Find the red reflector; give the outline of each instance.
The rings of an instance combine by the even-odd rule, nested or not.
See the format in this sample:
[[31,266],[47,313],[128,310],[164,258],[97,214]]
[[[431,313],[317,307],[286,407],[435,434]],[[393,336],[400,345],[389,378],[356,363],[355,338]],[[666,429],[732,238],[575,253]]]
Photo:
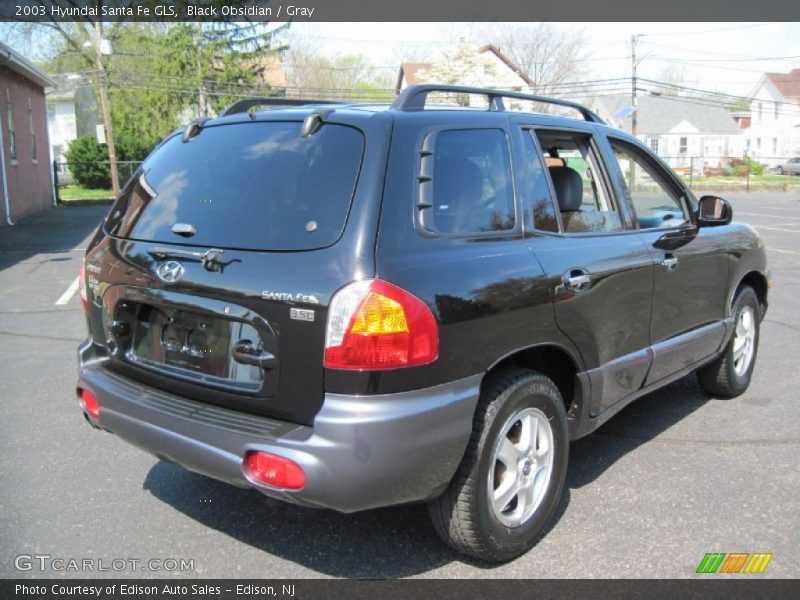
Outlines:
[[291,460],[264,452],[252,451],[246,454],[242,464],[242,470],[247,477],[255,482],[278,488],[294,490],[302,489],[306,481],[305,473],[299,465]]
[[92,420],[97,421],[99,420],[100,412],[100,404],[96,397],[90,392],[84,389],[80,389],[78,394],[81,406]]

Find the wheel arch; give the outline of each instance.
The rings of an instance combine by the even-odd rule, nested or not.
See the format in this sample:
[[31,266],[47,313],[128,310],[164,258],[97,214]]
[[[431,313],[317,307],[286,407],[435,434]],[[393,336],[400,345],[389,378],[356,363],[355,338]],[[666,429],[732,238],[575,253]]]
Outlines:
[[768,295],[769,283],[766,276],[762,273],[756,270],[752,270],[743,275],[734,289],[734,293],[731,302],[741,288],[746,285],[750,287],[754,290],[759,301],[762,318],[765,313],[768,305]]
[[543,343],[519,349],[500,358],[487,370],[481,388],[492,374],[502,369],[510,367],[524,368],[537,371],[553,380],[559,391],[565,404],[565,411],[570,412],[580,400],[580,390],[576,375],[582,370],[579,362],[565,347],[552,343]]

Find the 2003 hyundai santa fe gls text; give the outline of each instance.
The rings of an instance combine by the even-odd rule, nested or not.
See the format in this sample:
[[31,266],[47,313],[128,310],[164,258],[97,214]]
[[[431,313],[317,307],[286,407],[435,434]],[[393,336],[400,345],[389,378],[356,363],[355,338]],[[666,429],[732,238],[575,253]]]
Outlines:
[[[424,85],[407,87],[390,107],[252,98],[229,107],[218,118],[194,123],[165,140],[130,179],[87,250],[82,291],[90,338],[79,349],[78,397],[88,421],[158,456],[202,474],[294,503],[349,512],[402,503],[428,502],[435,529],[454,548],[485,560],[505,561],[531,548],[553,515],[565,481],[569,441],[588,434],[632,400],[693,371],[707,392],[728,398],[746,391],[753,371],[768,288],[764,245],[751,227],[733,222],[728,202],[710,195],[697,200],[678,177],[635,138],[607,126],[583,105],[494,90]],[[525,107],[534,101],[576,111],[580,118],[506,110],[503,102]],[[440,105],[451,94],[484,102],[485,109]]]

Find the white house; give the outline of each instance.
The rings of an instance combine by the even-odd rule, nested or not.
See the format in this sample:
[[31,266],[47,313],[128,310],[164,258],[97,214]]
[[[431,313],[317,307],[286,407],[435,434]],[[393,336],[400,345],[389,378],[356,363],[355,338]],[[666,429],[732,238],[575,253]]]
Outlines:
[[[396,81],[396,91],[398,92],[410,85],[421,83],[434,83],[493,88],[530,93],[534,86],[534,81],[517,65],[494,45],[487,45],[476,48],[462,43],[456,50],[446,54],[442,61],[435,63],[402,63]],[[475,99],[469,98],[470,106]]]
[[[636,136],[674,168],[693,168],[695,173],[702,173],[704,168],[717,168],[722,166],[731,158],[742,158],[744,151],[744,134],[724,106],[711,104],[691,98],[654,95],[637,97],[637,131]],[[596,98],[593,105],[598,114],[611,125],[631,133],[631,98],[629,94]]]
[[788,73],[766,73],[762,76],[751,95],[751,123],[748,134],[749,154],[758,160],[773,166],[785,161],[785,157],[800,154],[800,69],[795,69]]
[[50,141],[50,150],[52,159],[62,163],[66,161],[65,154],[70,142],[84,135],[96,132],[96,124],[100,122],[94,93],[90,84],[82,75],[68,73],[52,76],[56,83],[56,88],[47,95],[47,123]]

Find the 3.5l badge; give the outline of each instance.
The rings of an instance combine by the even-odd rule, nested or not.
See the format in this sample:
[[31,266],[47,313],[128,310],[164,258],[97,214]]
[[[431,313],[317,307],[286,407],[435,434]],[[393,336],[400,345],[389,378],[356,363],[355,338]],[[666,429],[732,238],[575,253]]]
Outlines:
[[314,310],[294,308],[290,308],[290,319],[310,322],[314,322],[315,318],[315,312]]

